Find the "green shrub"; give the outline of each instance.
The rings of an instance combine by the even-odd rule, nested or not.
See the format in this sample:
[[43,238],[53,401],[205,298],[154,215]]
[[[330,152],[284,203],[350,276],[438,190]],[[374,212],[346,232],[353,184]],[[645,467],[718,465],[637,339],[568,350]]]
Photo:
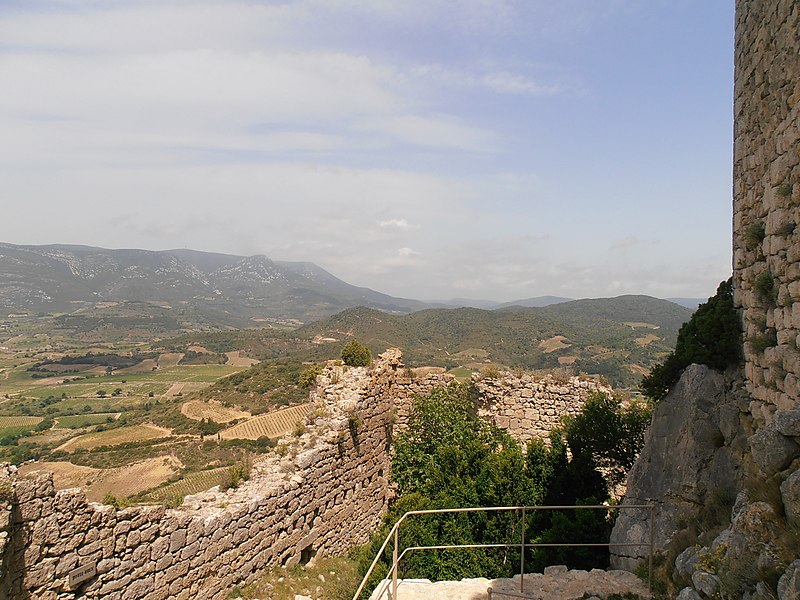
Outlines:
[[758,275],[753,282],[753,287],[762,300],[772,303],[777,301],[778,290],[773,276],[770,270],[766,270]]
[[792,193],[793,187],[791,183],[785,182],[779,186],[778,190],[778,194],[783,197],[789,197]]
[[655,401],[663,399],[680,376],[681,372],[692,363],[704,364],[715,369],[722,370],[741,359],[741,336],[739,319],[733,304],[733,289],[732,278],[719,285],[716,294],[698,308],[689,321],[683,325],[679,331],[675,350],[666,359],[663,363],[656,365],[640,384],[641,392]]
[[317,376],[322,372],[322,366],[315,364],[308,367],[301,371],[298,377],[298,383],[303,388],[310,388],[315,382]]
[[745,231],[744,238],[746,248],[750,250],[755,250],[765,238],[765,227],[763,221],[755,221],[749,225]]
[[372,364],[372,356],[369,348],[357,340],[354,339],[349,342],[344,347],[341,352],[341,358],[345,365],[358,367],[359,366],[368,366]]

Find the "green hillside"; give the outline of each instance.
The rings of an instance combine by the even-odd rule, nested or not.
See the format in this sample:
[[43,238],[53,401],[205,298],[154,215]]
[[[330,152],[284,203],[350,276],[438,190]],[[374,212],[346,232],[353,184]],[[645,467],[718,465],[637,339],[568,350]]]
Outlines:
[[[289,332],[264,331],[228,332],[187,336],[169,341],[173,347],[197,342],[218,353],[238,349],[262,360],[290,357],[299,362],[337,358],[341,347],[355,337],[368,345],[374,354],[393,346],[403,349],[406,363],[412,366],[432,365],[453,368],[461,366],[477,369],[491,365],[530,369],[566,368],[578,372],[605,375],[616,387],[635,387],[644,373],[674,347],[678,329],[693,311],[667,301],[644,296],[623,296],[619,298],[575,301],[538,308],[512,307],[494,311],[471,308],[423,310],[403,316],[363,307],[352,308]],[[251,376],[258,378],[266,365],[252,368]]]

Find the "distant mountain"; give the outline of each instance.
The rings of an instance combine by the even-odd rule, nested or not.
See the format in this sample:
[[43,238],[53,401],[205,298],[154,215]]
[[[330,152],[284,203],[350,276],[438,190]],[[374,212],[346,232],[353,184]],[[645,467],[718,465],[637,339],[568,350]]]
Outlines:
[[539,297],[517,300],[500,304],[493,308],[507,308],[516,306],[521,307],[542,307],[571,301],[573,299],[564,297],[552,296],[539,296]]
[[260,319],[293,319],[308,321],[330,315],[352,306],[367,306],[385,311],[405,313],[430,306],[418,301],[394,297],[344,282],[313,263],[273,261],[264,256],[241,256],[185,250],[154,251],[130,249],[109,249],[70,245],[24,246],[0,243],[0,313],[72,312],[97,307],[99,303],[149,303],[160,310],[169,309],[189,320],[212,325],[244,326]]
[[709,299],[691,298],[667,298],[666,300],[685,307],[695,310],[699,307],[700,304],[704,303]]

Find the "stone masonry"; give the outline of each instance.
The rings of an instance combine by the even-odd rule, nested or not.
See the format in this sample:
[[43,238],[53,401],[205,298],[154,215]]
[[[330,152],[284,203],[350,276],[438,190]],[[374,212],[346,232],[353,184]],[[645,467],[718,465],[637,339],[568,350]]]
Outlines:
[[497,377],[486,377],[474,376],[473,383],[480,403],[479,415],[492,420],[498,426],[506,430],[518,441],[525,443],[534,438],[548,439],[549,432],[560,425],[562,416],[578,414],[591,393],[596,392],[613,393],[612,389],[594,380],[574,376],[567,379],[557,379],[550,375],[543,377],[531,374],[515,375],[509,372],[503,372]]
[[795,0],[751,1],[738,0],[736,21],[735,135],[734,156],[734,277],[736,302],[743,312],[747,388],[755,400],[752,410],[754,417],[763,425],[771,421],[775,410],[797,408],[800,397],[800,224],[800,6]]

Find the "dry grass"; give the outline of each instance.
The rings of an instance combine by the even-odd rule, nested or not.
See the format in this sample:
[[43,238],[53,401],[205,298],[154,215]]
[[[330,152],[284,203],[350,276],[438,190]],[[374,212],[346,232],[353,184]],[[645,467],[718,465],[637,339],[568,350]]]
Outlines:
[[100,432],[89,433],[74,438],[61,445],[58,450],[72,452],[78,449],[91,449],[102,446],[112,446],[127,443],[169,437],[171,430],[153,425],[135,425],[127,427],[123,427]]
[[55,488],[60,489],[78,487],[83,488],[89,501],[101,501],[106,494],[110,493],[117,497],[128,497],[159,485],[175,475],[182,466],[175,457],[164,456],[139,461],[123,467],[108,469],[100,469],[84,466],[74,465],[68,462],[51,462],[33,463],[22,466],[19,471],[24,474],[34,471],[48,471],[53,473]]
[[181,405],[181,412],[187,417],[194,420],[210,419],[218,423],[227,423],[239,419],[252,417],[250,413],[236,410],[225,406],[219,402],[213,401],[206,402],[199,400],[192,400]]
[[558,358],[558,361],[559,365],[570,365],[574,364],[577,360],[579,356],[562,356]]
[[228,358],[227,365],[234,367],[241,367],[248,368],[254,365],[259,363],[261,361],[247,357],[241,356],[241,351],[234,351],[225,353]]
[[571,344],[565,343],[566,337],[558,335],[540,342],[537,346],[545,353],[550,353],[559,350],[571,347]]
[[648,335],[635,339],[634,342],[640,347],[649,345],[650,344],[661,339],[660,337],[653,334],[648,334]]

